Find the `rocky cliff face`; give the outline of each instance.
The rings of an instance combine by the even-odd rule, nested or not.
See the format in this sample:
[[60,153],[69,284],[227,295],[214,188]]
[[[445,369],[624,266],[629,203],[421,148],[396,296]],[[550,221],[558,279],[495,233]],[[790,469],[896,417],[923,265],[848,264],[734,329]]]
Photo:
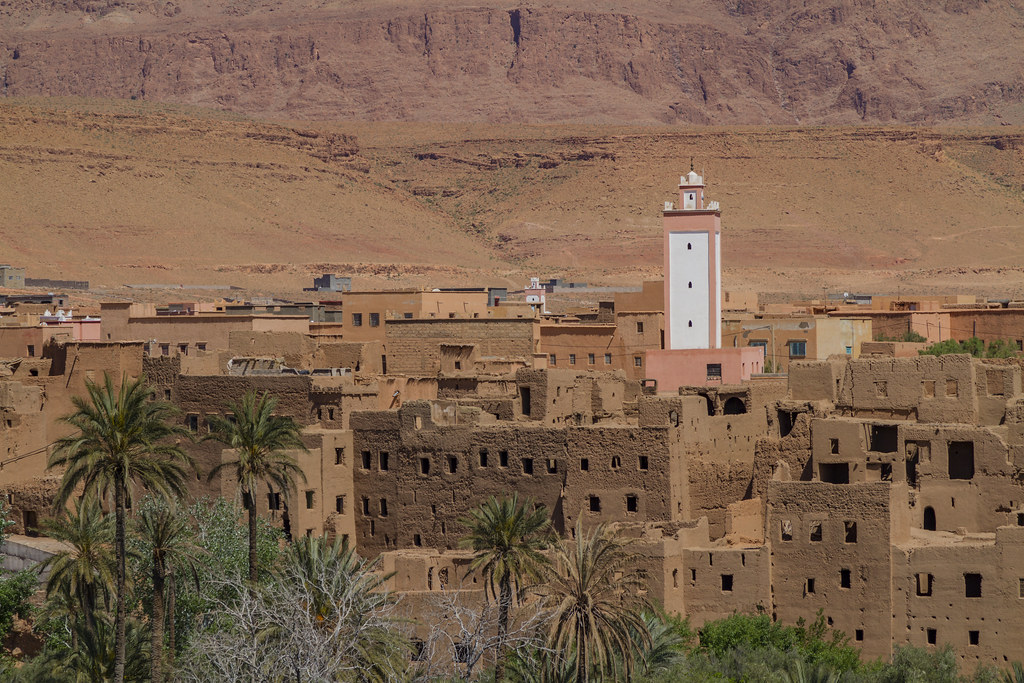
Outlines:
[[574,5],[460,6],[340,2],[310,4],[232,0],[212,8],[197,0],[135,2],[122,0],[0,1],[0,92],[7,96],[100,96],[203,105],[270,117],[393,120],[561,121],[714,124],[908,122],[1024,123],[1023,10],[1007,0],[839,0],[700,0],[690,3],[650,0],[622,12],[598,3]]

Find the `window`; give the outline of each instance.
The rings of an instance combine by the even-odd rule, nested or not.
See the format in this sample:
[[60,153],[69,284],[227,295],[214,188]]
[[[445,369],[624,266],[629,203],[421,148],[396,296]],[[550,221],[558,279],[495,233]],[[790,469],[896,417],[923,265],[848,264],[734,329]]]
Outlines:
[[584,457],[580,461],[580,471],[589,471],[589,459]]
[[887,453],[896,453],[898,450],[898,429],[896,425],[871,425],[869,437],[869,451]]
[[345,461],[344,447],[335,447],[335,465],[343,465]]
[[794,358],[804,358],[806,355],[806,340],[792,340],[788,342],[789,357]]
[[978,573],[964,573],[965,591],[965,597],[970,598],[978,598],[982,597],[982,575]]
[[638,497],[635,495],[626,495],[626,511],[629,512],[634,513],[638,511]]
[[839,442],[838,438],[829,438],[830,450],[830,454],[839,454]]
[[592,512],[601,512],[601,505],[600,498],[596,496],[591,495],[589,498],[589,510]]
[[588,353],[588,365],[594,365],[595,363],[595,354],[593,353]]
[[958,385],[957,380],[951,379],[946,380],[946,396],[954,398],[958,396]]
[[206,343],[202,342],[197,342],[196,346],[198,351],[206,351],[207,347]]
[[430,470],[430,459],[422,456],[419,460],[420,468],[420,472],[423,476],[429,474]]
[[864,638],[864,633],[863,629],[856,629],[855,632],[855,641],[860,642],[862,642]]
[[722,380],[722,366],[718,363],[714,364],[707,364],[706,366],[707,380]]
[[782,541],[792,541],[792,536],[793,532],[792,528],[792,524],[790,520],[782,520],[780,523],[780,532]]
[[612,354],[608,353],[604,353],[604,364],[608,365],[612,364]]
[[194,432],[198,432],[198,424],[199,416],[196,414],[189,414],[187,417],[187,427],[190,431]]
[[927,643],[934,646],[937,642],[937,630],[933,628],[927,628],[926,633]]
[[281,496],[280,492],[268,492],[268,510],[274,511],[281,509]]
[[640,470],[645,471],[649,469],[649,461],[648,456],[644,455],[640,455],[638,458],[638,466]]
[[975,646],[979,645],[980,639],[980,632],[977,630],[969,630],[969,645]]
[[352,327],[358,327],[362,326],[362,313],[352,313]]
[[687,243],[687,250],[692,250],[692,243]]
[[389,452],[381,452],[379,455],[379,471],[389,471]]
[[644,323],[641,321],[637,321],[636,324],[636,332],[641,335],[644,331]]
[[733,575],[729,574],[721,574],[721,588],[723,592],[733,592]]
[[553,366],[557,364],[557,355],[553,353],[549,355],[549,364]]
[[404,312],[403,314],[403,318],[406,319],[412,319],[413,317],[413,313],[411,312]]
[[522,458],[522,469],[524,474],[529,475],[533,474],[533,458]]
[[182,355],[187,355],[188,348],[188,344],[179,344],[179,353]]
[[571,365],[575,365],[576,363],[576,354],[570,352],[569,357],[569,364]]
[[613,455],[611,459],[611,469],[615,470],[621,468],[621,457],[617,455]]
[[916,595],[923,597],[931,596],[933,587],[933,574],[919,573],[916,576]]
[[422,545],[422,539],[420,534],[416,533],[413,537],[413,545],[416,547],[421,547]]
[[380,323],[380,313],[369,313],[369,327],[379,327]]
[[482,468],[487,467],[488,461],[488,453],[487,449],[480,449],[479,454],[479,466]]
[[313,490],[306,490],[305,493],[305,499],[306,509],[313,509],[314,505],[314,501],[315,493]]
[[815,578],[807,578],[805,585],[805,594],[815,594]]
[[849,473],[850,468],[849,463],[819,463],[819,477],[822,482],[837,484],[847,484],[850,482]]
[[845,533],[845,537],[844,539],[845,543],[857,543],[857,523],[854,521],[844,521]]
[[35,355],[35,346],[30,344],[31,345],[27,345],[27,353],[28,357],[34,357]]
[[840,587],[848,590],[851,586],[851,569],[840,569]]
[[345,514],[345,495],[337,495],[336,498],[336,512],[339,514]]
[[361,469],[365,470],[369,470],[371,466],[371,461],[372,459],[370,451],[361,451]]
[[361,506],[363,515],[369,515],[370,513],[369,509],[370,505],[368,497],[361,497]]
[[822,542],[822,523],[819,521],[815,521],[810,523],[810,531],[809,538],[810,542]]
[[521,407],[521,411],[523,415],[529,417],[531,414],[531,396],[530,387],[520,387]]
[[1020,578],[1019,581],[1019,598],[1024,598],[1024,578]]
[[169,356],[169,344],[161,344],[160,347],[161,355],[164,356]]
[[974,474],[974,446],[973,442],[967,441],[950,441],[948,447],[948,474],[950,479],[972,479]]
[[634,367],[638,367],[638,368],[643,366],[643,360],[641,356],[634,356],[633,360],[634,364]]
[[548,458],[546,463],[547,471],[550,475],[551,474],[557,473],[557,463],[556,459]]
[[453,474],[457,472],[458,464],[457,457],[453,456],[449,456],[447,460],[448,468],[448,473]]
[[379,511],[380,517],[388,517],[388,504],[386,498],[381,498],[379,501]]

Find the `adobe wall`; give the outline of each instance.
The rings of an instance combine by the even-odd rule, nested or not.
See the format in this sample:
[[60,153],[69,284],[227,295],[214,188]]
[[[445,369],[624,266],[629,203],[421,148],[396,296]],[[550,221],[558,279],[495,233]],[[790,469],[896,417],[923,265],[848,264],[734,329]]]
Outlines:
[[772,615],[785,623],[794,623],[801,618],[813,623],[819,609],[824,611],[828,624],[851,636],[851,642],[861,648],[865,658],[890,656],[893,639],[890,560],[892,487],[897,485],[886,483],[870,483],[841,485],[816,482],[772,482],[768,486],[766,524],[766,537],[771,547]]
[[536,321],[527,319],[437,319],[433,320],[388,320],[385,327],[386,339],[387,370],[390,374],[433,375],[441,371],[441,345],[453,343],[476,346],[478,355],[482,358],[515,359],[531,365],[538,335]]

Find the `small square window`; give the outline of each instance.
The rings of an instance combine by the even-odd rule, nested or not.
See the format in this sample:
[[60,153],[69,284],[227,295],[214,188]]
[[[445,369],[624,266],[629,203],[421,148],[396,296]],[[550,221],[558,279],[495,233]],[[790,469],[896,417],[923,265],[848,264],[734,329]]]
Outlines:
[[362,313],[352,313],[352,327],[358,327],[362,326]]
[[522,458],[522,469],[524,474],[528,475],[532,475],[534,471],[533,466],[533,458]]
[[722,380],[722,365],[718,362],[713,364],[706,364],[706,376],[708,380]]
[[589,496],[589,510],[592,512],[601,512],[601,505],[600,498],[596,496]]
[[733,592],[733,575],[729,574],[722,574],[721,577],[721,587],[723,592]]
[[403,315],[403,319],[413,319],[413,313],[411,312],[404,312]]
[[793,340],[788,342],[789,356],[793,358],[804,358],[806,355],[806,340]]
[[638,368],[643,366],[643,360],[641,356],[634,356],[633,360],[634,362],[634,367],[638,367]]
[[934,646],[937,642],[937,630],[933,628],[927,628],[926,633],[927,643]]
[[924,398],[934,398],[936,394],[936,380],[922,380],[922,394]]
[[379,327],[380,323],[380,313],[369,313],[369,327]]
[[946,397],[958,397],[958,384],[957,380],[951,379],[946,380]]

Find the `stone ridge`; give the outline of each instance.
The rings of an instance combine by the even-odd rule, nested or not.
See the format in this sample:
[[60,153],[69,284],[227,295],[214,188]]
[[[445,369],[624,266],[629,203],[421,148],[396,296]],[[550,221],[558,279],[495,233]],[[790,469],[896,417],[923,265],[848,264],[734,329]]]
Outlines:
[[653,2],[636,4],[627,14],[604,4],[535,6],[376,4],[372,8],[343,2],[327,8],[279,2],[228,2],[213,8],[188,0],[173,2],[28,2],[0,6],[0,92],[7,96],[74,96],[128,98],[212,107],[272,118],[446,121],[737,124],[804,124],[882,122],[1024,123],[1024,88],[1016,46],[1024,42],[1024,25],[1011,6],[974,0],[950,0],[942,4],[913,0],[889,3],[762,0],[705,0],[680,11]]

